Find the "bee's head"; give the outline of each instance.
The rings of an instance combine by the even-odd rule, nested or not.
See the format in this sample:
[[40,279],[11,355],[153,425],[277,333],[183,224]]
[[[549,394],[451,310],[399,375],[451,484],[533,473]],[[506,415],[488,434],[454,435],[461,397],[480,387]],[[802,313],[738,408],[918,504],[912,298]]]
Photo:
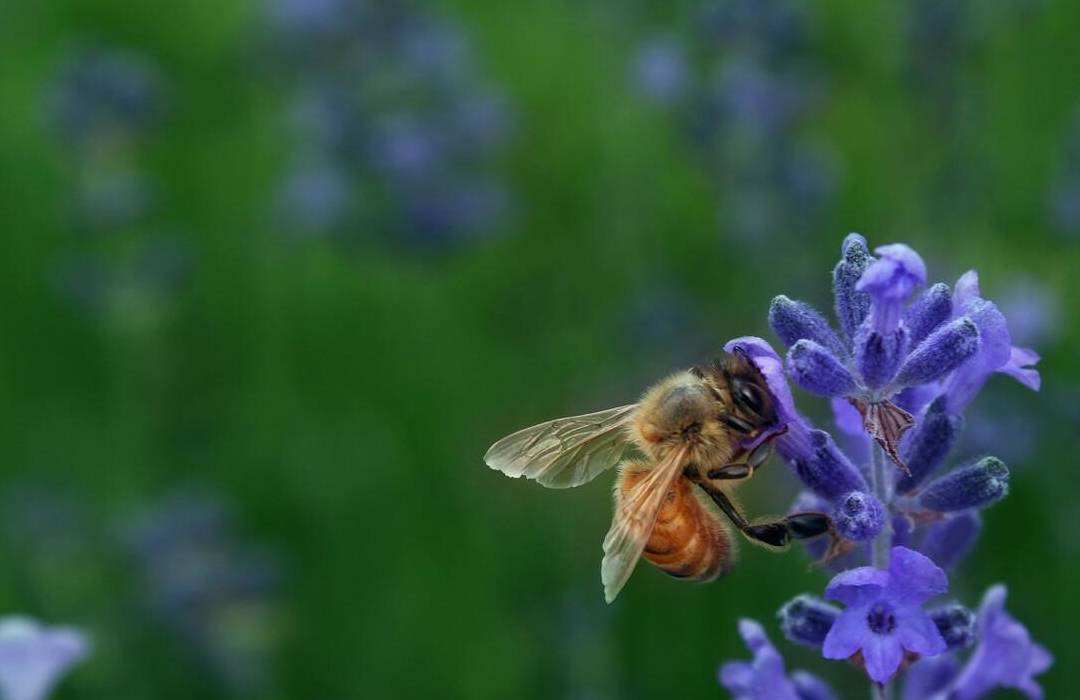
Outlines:
[[734,409],[738,416],[755,429],[758,430],[776,425],[779,419],[776,407],[776,401],[769,388],[766,379],[742,349],[736,348],[734,352],[726,357],[721,364],[722,377],[728,388]]

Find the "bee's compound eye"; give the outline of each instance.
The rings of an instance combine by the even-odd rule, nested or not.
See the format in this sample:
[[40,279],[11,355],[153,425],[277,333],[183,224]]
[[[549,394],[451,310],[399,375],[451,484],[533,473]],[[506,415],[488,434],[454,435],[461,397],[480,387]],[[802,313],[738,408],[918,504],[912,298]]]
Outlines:
[[738,394],[742,404],[748,409],[756,414],[760,415],[764,407],[762,397],[759,389],[753,384],[744,383],[739,386],[738,390]]

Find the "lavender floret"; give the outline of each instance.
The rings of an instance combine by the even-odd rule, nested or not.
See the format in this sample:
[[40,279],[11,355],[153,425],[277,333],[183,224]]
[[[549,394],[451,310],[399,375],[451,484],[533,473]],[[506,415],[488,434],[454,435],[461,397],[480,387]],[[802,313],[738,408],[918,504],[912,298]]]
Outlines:
[[1004,463],[993,457],[987,457],[973,465],[955,470],[929,484],[919,497],[919,502],[922,506],[938,512],[949,512],[974,508],[983,508],[1004,498],[1008,491],[1009,471]]

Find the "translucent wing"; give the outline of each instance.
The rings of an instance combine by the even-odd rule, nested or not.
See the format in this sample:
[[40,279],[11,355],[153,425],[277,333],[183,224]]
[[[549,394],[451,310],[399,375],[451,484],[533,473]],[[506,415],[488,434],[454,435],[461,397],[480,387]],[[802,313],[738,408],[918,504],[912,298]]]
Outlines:
[[624,460],[634,449],[625,428],[637,405],[628,405],[580,416],[560,418],[518,431],[496,442],[488,451],[484,459],[490,467],[512,477],[526,476],[549,488],[571,488],[585,483]]
[[661,508],[676,479],[681,473],[687,461],[689,449],[684,448],[672,453],[652,469],[647,476],[633,486],[628,495],[617,503],[612,525],[603,542],[604,557],[601,568],[601,576],[604,587],[605,600],[609,603],[613,601],[632,573],[649,539]]

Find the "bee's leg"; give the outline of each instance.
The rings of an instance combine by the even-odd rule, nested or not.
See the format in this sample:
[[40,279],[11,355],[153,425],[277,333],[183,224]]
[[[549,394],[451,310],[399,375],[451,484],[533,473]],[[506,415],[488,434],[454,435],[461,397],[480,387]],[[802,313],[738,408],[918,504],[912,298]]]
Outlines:
[[753,475],[754,471],[766,462],[771,455],[773,448],[770,440],[759,445],[750,452],[744,460],[731,463],[709,470],[706,475],[709,479],[722,480],[739,480],[749,478]]
[[826,514],[817,512],[806,512],[793,514],[777,520],[751,524],[735,507],[725,493],[705,480],[698,479],[695,483],[704,490],[721,510],[742,533],[751,540],[776,548],[784,548],[794,540],[808,539],[828,533],[833,542],[830,551],[834,549],[839,541],[832,526],[832,522]]

